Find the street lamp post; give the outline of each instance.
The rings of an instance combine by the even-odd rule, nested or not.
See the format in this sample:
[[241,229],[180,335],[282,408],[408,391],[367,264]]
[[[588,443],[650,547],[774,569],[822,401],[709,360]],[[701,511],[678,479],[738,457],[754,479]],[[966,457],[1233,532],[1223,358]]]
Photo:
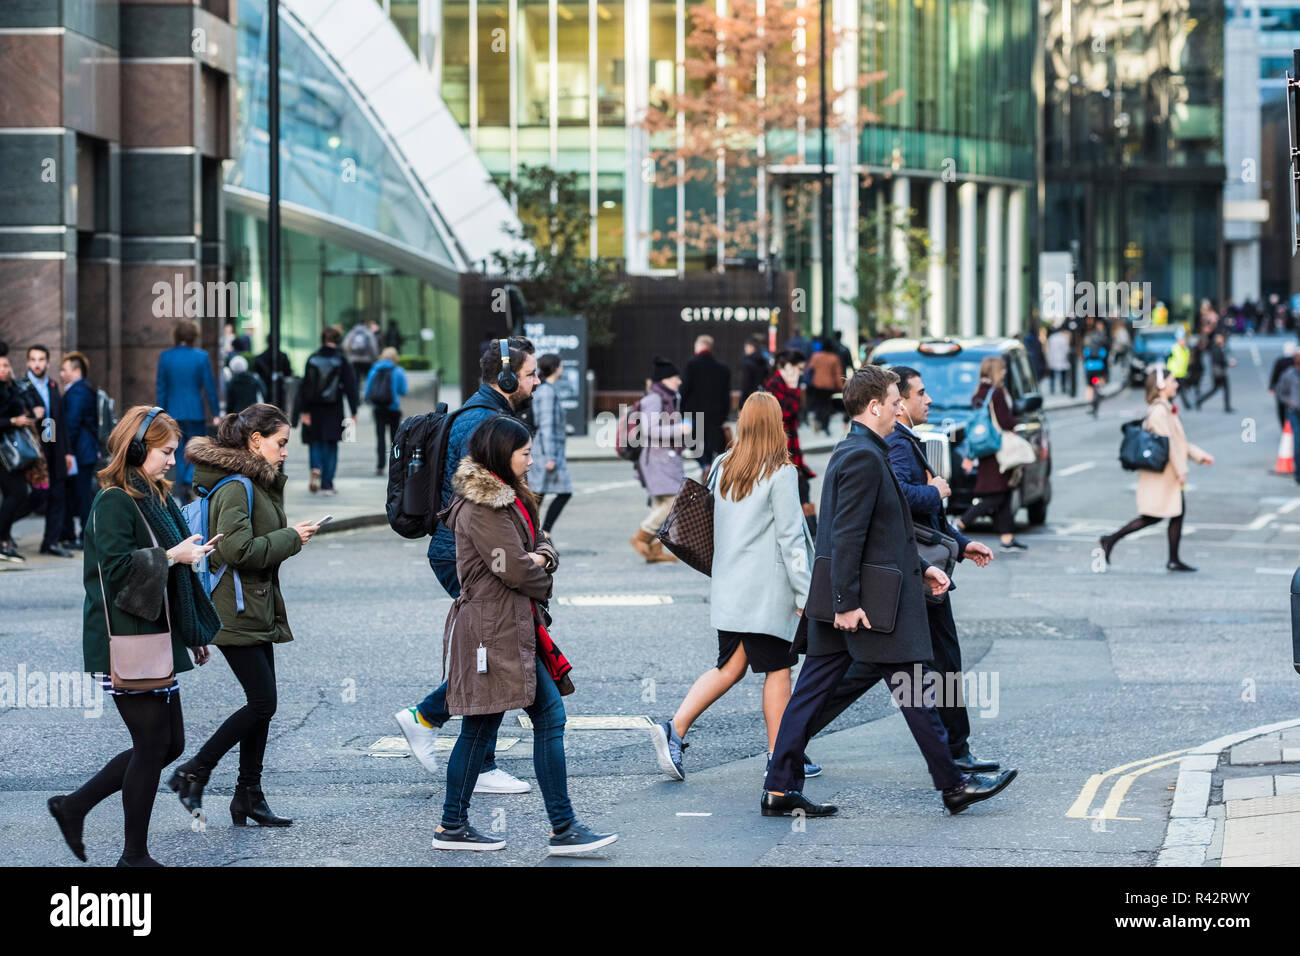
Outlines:
[[269,148],[268,185],[268,243],[269,327],[268,343],[271,365],[271,402],[280,408],[284,406],[284,388],[279,361],[281,333],[280,236],[280,162],[279,143],[280,139],[279,24],[279,0],[268,0],[268,126]]

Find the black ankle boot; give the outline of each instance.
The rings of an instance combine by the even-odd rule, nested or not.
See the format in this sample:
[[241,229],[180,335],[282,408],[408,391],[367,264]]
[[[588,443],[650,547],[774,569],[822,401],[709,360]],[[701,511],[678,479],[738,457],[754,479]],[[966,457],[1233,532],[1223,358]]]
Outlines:
[[292,819],[278,817],[270,809],[261,788],[243,787],[237,786],[230,808],[234,826],[246,826],[249,816],[260,826],[285,827],[292,825]]
[[56,821],[67,844],[76,857],[82,862],[87,861],[83,839],[83,818],[75,815],[66,808],[64,796],[49,797],[47,804],[49,811]]
[[167,784],[172,791],[176,792],[181,803],[191,815],[205,821],[205,816],[202,810],[202,797],[204,788],[208,780],[210,771],[197,765],[192,760],[177,767]]

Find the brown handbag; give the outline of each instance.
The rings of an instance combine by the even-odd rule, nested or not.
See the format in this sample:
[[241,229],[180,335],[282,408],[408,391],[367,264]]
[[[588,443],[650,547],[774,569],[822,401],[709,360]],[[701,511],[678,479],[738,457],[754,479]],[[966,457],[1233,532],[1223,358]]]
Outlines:
[[698,571],[711,576],[714,539],[713,512],[714,502],[711,490],[687,477],[675,498],[669,514],[656,535],[664,547],[686,564]]
[[[168,630],[161,633],[138,635],[113,635],[111,628],[111,622],[108,612],[106,591],[103,584],[102,569],[97,560],[97,567],[104,604],[104,610],[109,641],[110,673],[113,689],[125,691],[150,691],[170,687],[174,680],[174,669],[169,598],[164,587],[164,604]],[[160,546],[146,518],[145,523],[155,547]]]

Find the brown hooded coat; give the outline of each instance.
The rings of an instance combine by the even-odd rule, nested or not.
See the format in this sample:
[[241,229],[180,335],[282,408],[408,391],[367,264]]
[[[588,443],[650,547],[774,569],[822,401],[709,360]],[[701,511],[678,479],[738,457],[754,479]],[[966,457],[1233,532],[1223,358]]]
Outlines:
[[[455,534],[457,571],[462,589],[448,615],[444,631],[443,665],[448,684],[447,705],[450,713],[458,715],[494,714],[531,705],[536,693],[536,630],[532,600],[548,600],[552,591],[552,577],[559,560],[544,531],[535,540],[517,506],[515,492],[487,469],[467,457],[460,464],[452,481],[456,497],[442,518]],[[480,645],[486,650],[487,673],[478,673],[477,656]],[[535,551],[546,557],[546,568],[538,566],[528,554]]]

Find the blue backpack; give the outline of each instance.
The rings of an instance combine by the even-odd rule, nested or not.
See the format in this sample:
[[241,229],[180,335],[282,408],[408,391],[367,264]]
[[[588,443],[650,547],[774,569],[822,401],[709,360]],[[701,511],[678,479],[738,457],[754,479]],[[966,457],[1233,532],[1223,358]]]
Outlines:
[[965,444],[968,457],[978,459],[995,455],[1000,450],[1002,442],[1001,432],[994,426],[991,402],[995,389],[990,388],[984,404],[976,411],[969,423]]
[[[182,509],[190,534],[201,534],[204,541],[209,540],[211,536],[208,530],[210,500],[213,494],[228,482],[237,481],[243,484],[247,493],[249,517],[251,523],[253,508],[253,488],[251,480],[243,475],[229,475],[219,481],[215,485]],[[198,577],[205,592],[210,596],[228,568],[225,564],[213,570],[209,560],[205,560]],[[242,613],[245,607],[241,580],[238,570],[232,570],[237,612]]]

